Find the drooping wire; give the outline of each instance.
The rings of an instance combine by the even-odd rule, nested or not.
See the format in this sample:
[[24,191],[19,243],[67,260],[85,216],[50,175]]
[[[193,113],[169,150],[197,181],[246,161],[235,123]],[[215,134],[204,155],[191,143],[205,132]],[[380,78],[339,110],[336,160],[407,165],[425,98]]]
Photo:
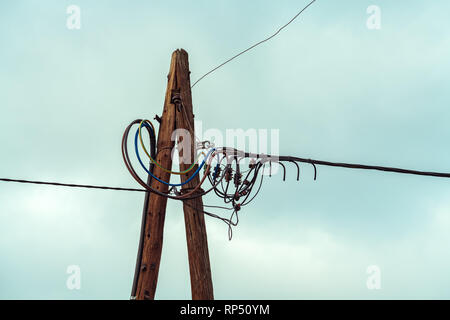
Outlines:
[[[144,243],[146,222],[148,213],[148,206],[150,201],[151,193],[147,191],[145,196],[144,203],[141,220],[141,224],[138,249],[135,270],[131,294],[131,299],[135,299],[137,290],[137,286],[141,269],[142,256]],[[156,136],[154,128],[152,124],[152,130],[149,131],[150,137],[150,156],[154,158],[156,157]],[[147,183],[150,187],[151,183],[152,185],[153,175],[148,175]],[[154,169],[155,164],[150,161],[149,170],[152,174]],[[152,236],[149,229],[148,233],[149,237]]]
[[198,162],[199,159],[201,154],[198,154],[197,158],[191,165],[188,169],[179,172],[175,171],[169,170],[163,167],[154,159],[156,157],[152,157],[148,152],[146,148],[142,138],[141,129],[143,124],[150,125],[152,131],[155,132],[155,129],[151,121],[147,120],[142,120],[139,126],[138,130],[140,143],[145,153],[153,163],[164,171],[172,174],[181,175],[185,174],[192,170]]
[[[159,191],[148,185],[141,179],[132,166],[128,152],[128,148],[127,143],[130,129],[134,124],[138,124],[143,120],[137,119],[139,120],[135,120],[128,125],[123,134],[121,148],[122,146],[122,156],[126,167],[129,172],[136,181],[146,190],[164,197],[172,199],[180,200],[193,199],[201,197],[210,192],[212,188],[204,192],[196,192],[200,187],[206,178],[206,175],[204,175],[199,184],[194,188],[190,191],[185,194],[181,195],[172,195],[169,191],[168,193]],[[210,162],[213,157],[208,160],[207,170],[210,166]],[[151,129],[146,127],[148,131]],[[217,182],[220,183],[220,181]]]
[[[135,149],[136,155],[141,166],[144,170],[156,180],[160,182],[169,186],[181,186],[186,184],[190,182],[199,172],[205,164],[208,158],[215,149],[213,148],[210,149],[205,158],[195,172],[185,181],[181,183],[176,183],[174,184],[164,181],[153,175],[153,173],[149,171],[143,163],[141,159],[139,153],[138,146],[139,128],[136,132],[135,137]],[[147,127],[149,125],[145,123],[144,123]],[[151,127],[149,131],[152,131]],[[142,121],[141,124],[142,126]]]

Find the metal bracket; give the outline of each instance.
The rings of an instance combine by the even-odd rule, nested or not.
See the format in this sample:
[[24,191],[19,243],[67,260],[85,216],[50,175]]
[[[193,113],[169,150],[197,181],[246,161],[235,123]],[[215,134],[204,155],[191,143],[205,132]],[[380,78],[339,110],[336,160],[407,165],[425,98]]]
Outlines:
[[181,110],[182,102],[180,92],[179,90],[172,90],[171,97],[171,103],[175,105],[176,106],[178,111],[180,112]]
[[211,148],[215,146],[213,142],[212,144],[209,140],[205,140],[205,141],[198,142],[197,145],[197,149],[207,149]]
[[162,118],[160,116],[156,115],[155,114],[154,120],[155,120],[160,123],[162,122]]

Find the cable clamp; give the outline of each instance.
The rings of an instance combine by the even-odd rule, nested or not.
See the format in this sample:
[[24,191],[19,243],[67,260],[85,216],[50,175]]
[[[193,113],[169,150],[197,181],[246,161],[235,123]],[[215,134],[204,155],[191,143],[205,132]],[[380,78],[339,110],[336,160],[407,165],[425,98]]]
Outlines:
[[213,148],[215,146],[213,142],[212,144],[209,140],[204,140],[206,141],[198,142],[197,145],[197,149],[206,149]]
[[177,186],[172,186],[169,190],[169,195],[172,191],[176,196],[180,196],[181,194],[182,193],[178,191],[176,187]]

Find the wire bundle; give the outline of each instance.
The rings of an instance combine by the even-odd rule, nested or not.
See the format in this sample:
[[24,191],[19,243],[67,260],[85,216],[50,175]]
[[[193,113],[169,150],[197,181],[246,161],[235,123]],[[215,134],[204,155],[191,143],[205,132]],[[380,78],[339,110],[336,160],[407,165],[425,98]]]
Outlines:
[[[156,139],[154,126],[147,120],[142,120],[138,119],[129,124],[123,135],[122,142],[122,154],[126,167],[135,180],[148,191],[172,199],[184,200],[193,199],[204,195],[204,193],[195,193],[200,187],[206,178],[206,176],[203,177],[200,184],[193,190],[181,196],[174,187],[183,185],[189,182],[197,175],[208,159],[207,169],[210,167],[213,153],[215,154],[215,150],[211,149],[205,158],[202,163],[190,178],[184,182],[179,184],[172,184],[162,180],[153,175],[153,171],[152,167],[148,170],[141,159],[139,152],[138,139],[142,142],[143,149],[151,161],[151,166],[158,165],[161,169],[174,174],[186,174],[195,167],[195,162],[188,170],[181,172],[174,172],[163,167],[155,160],[156,148]],[[151,184],[144,182],[136,172],[131,163],[128,151],[127,141],[131,127],[136,124],[140,126],[137,128],[134,140],[134,147],[136,155],[140,165],[151,178],[172,187],[167,194],[151,187]],[[149,154],[142,141],[141,129],[142,127],[146,128],[150,136],[150,147],[151,153]]]
[[[196,160],[186,170],[177,172],[163,167],[156,159],[156,131],[152,123],[148,120],[137,119],[130,123],[125,130],[122,139],[122,154],[126,167],[135,180],[147,191],[142,217],[139,245],[131,297],[136,296],[138,278],[140,273],[141,262],[149,198],[151,193],[177,200],[182,200],[185,205],[192,207],[187,200],[193,199],[204,196],[213,190],[229,207],[214,205],[203,205],[206,207],[233,211],[228,219],[213,213],[203,210],[204,214],[220,220],[227,224],[229,241],[232,237],[232,227],[237,225],[239,221],[238,213],[242,207],[251,202],[260,191],[263,179],[262,174],[256,193],[250,198],[260,172],[261,167],[264,171],[264,160],[260,159],[258,162],[252,163],[243,180],[239,162],[242,158],[237,156],[237,150],[227,150],[223,148],[206,148],[207,143],[201,143],[203,151],[198,155]],[[134,138],[134,149],[137,161],[148,176],[147,183],[141,179],[132,165],[128,151],[128,141],[130,130],[134,125],[138,125]],[[204,157],[200,164],[190,177],[181,183],[171,183],[155,176],[153,171],[156,166],[166,172],[178,175],[185,175],[191,172],[199,161],[203,153]],[[186,184],[199,174],[203,167],[203,175],[198,184],[187,193],[180,193],[176,188]],[[142,128],[146,129],[150,137],[150,152],[146,149],[142,136]],[[153,180],[171,187],[166,193],[152,187]],[[139,142],[150,163],[148,167],[144,164],[139,151]],[[206,192],[200,188],[207,179],[211,186]],[[214,158],[216,162],[212,165]]]
[[[156,137],[154,125],[148,120],[134,120],[126,129],[122,139],[122,152],[125,164],[128,170],[137,182],[149,192],[172,199],[183,200],[185,205],[190,205],[185,200],[193,199],[204,196],[213,190],[217,197],[221,198],[226,206],[212,205],[203,205],[207,207],[232,211],[230,218],[224,218],[211,212],[203,211],[207,215],[224,221],[229,226],[229,238],[232,238],[232,226],[236,226],[239,221],[239,211],[257,196],[262,186],[265,166],[269,165],[269,176],[271,176],[272,163],[278,163],[283,168],[283,182],[286,178],[286,164],[290,163],[295,165],[297,171],[296,178],[300,181],[300,168],[299,163],[305,163],[313,166],[314,172],[314,181],[317,177],[317,170],[316,165],[320,165],[355,169],[374,170],[416,175],[441,177],[450,178],[450,173],[430,172],[397,168],[325,161],[287,156],[273,156],[264,154],[250,153],[231,148],[219,147],[206,148],[207,143],[201,143],[203,150],[189,168],[183,171],[177,172],[164,168],[156,160]],[[149,176],[147,184],[139,177],[132,165],[128,154],[127,143],[129,132],[134,125],[138,125],[134,138],[134,150],[139,164]],[[203,159],[191,176],[182,183],[170,183],[157,178],[153,173],[153,168],[157,166],[168,173],[179,175],[185,175],[191,172],[203,154]],[[186,193],[182,193],[176,189],[191,181],[195,176],[199,175],[202,168],[204,172],[199,184]],[[152,188],[151,183],[154,179],[170,187],[167,193]],[[142,136],[142,128],[146,129],[150,136],[150,152],[146,149]],[[150,160],[149,170],[145,165],[141,158],[139,150],[139,142],[141,147]],[[242,171],[241,159],[250,159],[248,170]],[[209,182],[210,188],[205,191],[201,188],[205,181]]]
[[[213,191],[229,207],[214,205],[203,205],[206,207],[227,210],[232,212],[229,218],[224,218],[211,212],[203,211],[207,215],[224,221],[228,226],[229,240],[232,236],[232,226],[236,226],[239,221],[238,212],[255,198],[261,188],[263,180],[263,175],[258,179],[259,174],[264,171],[264,167],[267,159],[262,158],[252,161],[247,171],[242,172],[240,162],[246,155],[236,149],[218,148],[205,148],[206,143],[202,143],[202,152],[198,154],[197,158],[187,170],[176,172],[165,168],[156,161],[156,131],[150,120],[137,119],[130,123],[123,134],[122,143],[122,154],[126,167],[135,180],[149,192],[172,199],[182,200],[186,205],[190,205],[185,201],[201,197]],[[134,149],[137,161],[148,176],[147,183],[142,180],[132,165],[128,151],[128,139],[130,130],[136,124],[137,128],[134,137]],[[191,176],[182,183],[171,183],[155,176],[152,171],[157,166],[168,173],[179,175],[185,175],[191,172],[199,161],[202,155],[204,156],[201,162]],[[195,176],[199,175],[203,168],[203,176],[200,180],[199,184],[186,193],[182,193],[176,189],[191,181]],[[167,193],[152,187],[153,179],[170,187]],[[147,131],[150,137],[150,153],[146,148],[142,136],[143,127]],[[140,148],[150,160],[150,165],[146,166],[141,158]],[[200,188],[207,180],[211,187],[205,191]],[[259,182],[259,187],[255,187]]]

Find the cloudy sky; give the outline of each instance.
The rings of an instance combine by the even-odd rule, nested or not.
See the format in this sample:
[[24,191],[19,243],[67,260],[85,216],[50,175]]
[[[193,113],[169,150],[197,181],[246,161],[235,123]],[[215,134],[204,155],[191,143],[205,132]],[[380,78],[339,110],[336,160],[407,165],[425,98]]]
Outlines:
[[[308,1],[250,1],[228,0],[165,1],[9,0],[0,3],[0,142],[2,147],[0,177],[131,187],[138,187],[121,162],[120,141],[124,127],[135,118],[152,118],[161,113],[171,52],[179,47],[188,50],[193,81],[237,52],[266,37],[292,18]],[[193,90],[194,110],[204,129],[280,129],[280,154],[335,161],[361,163],[450,172],[450,89],[450,39],[449,2],[366,0],[329,1],[319,0],[298,19],[276,37],[202,80]],[[280,174],[266,179],[259,197],[243,211],[232,241],[228,241],[226,224],[206,217],[215,297],[219,299],[402,298],[450,298],[450,180],[324,167],[318,167],[318,180],[313,182],[311,167],[303,166],[303,179],[297,183],[293,167],[284,183]],[[132,285],[143,201],[143,194],[96,190],[80,190],[0,182],[0,299],[128,299]],[[190,289],[183,216],[180,202],[169,201],[165,229],[165,239],[156,299],[190,299]],[[74,4],[81,8],[81,30],[66,29],[67,7]],[[81,290],[69,290],[66,285],[69,265],[79,265],[81,272]],[[381,11],[381,30],[367,29],[368,6],[377,4]],[[368,266],[378,266],[381,288],[371,290],[367,288]],[[221,203],[212,195],[203,200],[210,204]]]

